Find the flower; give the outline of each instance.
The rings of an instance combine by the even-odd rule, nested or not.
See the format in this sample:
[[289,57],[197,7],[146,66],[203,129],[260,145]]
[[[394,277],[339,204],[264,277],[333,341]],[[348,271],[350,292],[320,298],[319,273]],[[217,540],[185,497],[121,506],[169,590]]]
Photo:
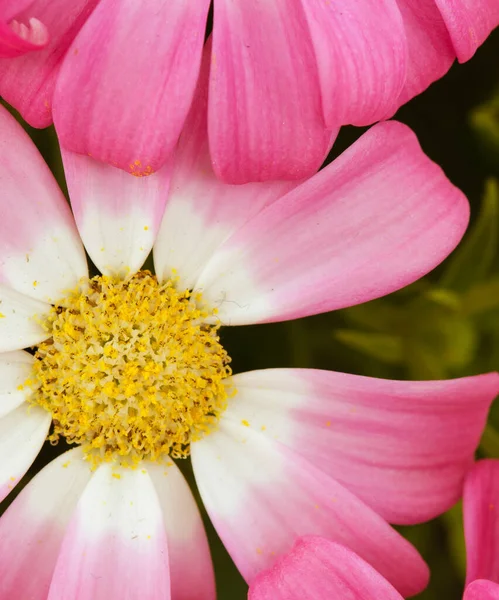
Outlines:
[[249,591],[248,600],[323,600],[327,598],[347,598],[351,600],[403,600],[402,596],[370,565],[345,547],[318,536],[304,536],[297,541],[292,549],[287,555],[278,558],[272,566],[256,576]]
[[[439,382],[396,382],[315,370],[274,369],[230,375],[228,358],[218,339],[218,326],[285,320],[364,302],[409,284],[437,265],[456,246],[468,222],[468,201],[422,152],[412,131],[395,121],[376,125],[331,165],[307,181],[231,186],[218,181],[210,167],[206,129],[207,86],[201,85],[173,163],[147,178],[130,177],[123,171],[63,149],[63,159],[74,219],[55,181],[27,136],[5,111],[0,112],[0,214],[0,369],[2,385],[0,431],[0,491],[4,498],[30,466],[46,437],[66,436],[78,445],[49,464],[25,487],[0,520],[0,599],[31,598],[89,597],[167,597],[169,586],[173,600],[214,598],[210,554],[197,507],[180,472],[169,457],[190,454],[199,491],[216,529],[248,582],[303,534],[321,534],[357,552],[404,594],[417,593],[426,583],[428,571],[417,551],[387,523],[413,523],[433,517],[459,498],[464,473],[473,457],[498,380],[497,374]],[[155,275],[139,270],[153,247]],[[81,239],[100,274],[90,278]]]
[[[461,63],[469,59],[499,21],[497,0],[398,0],[322,2],[315,0],[276,0],[260,3],[215,0],[210,74],[209,129],[211,156],[216,175],[231,183],[308,177],[319,168],[341,124],[367,125],[394,115],[397,108],[446,73],[456,57]],[[5,23],[15,16],[22,24],[34,17],[48,28],[52,40],[44,49],[13,59],[0,60],[0,93],[34,126],[43,127],[51,123],[52,111],[62,146],[144,176],[159,169],[170,157],[191,105],[201,62],[209,0],[191,0],[187,2],[156,1],[153,9],[135,0],[73,0],[69,11],[67,0],[23,0],[17,11],[4,11]]]

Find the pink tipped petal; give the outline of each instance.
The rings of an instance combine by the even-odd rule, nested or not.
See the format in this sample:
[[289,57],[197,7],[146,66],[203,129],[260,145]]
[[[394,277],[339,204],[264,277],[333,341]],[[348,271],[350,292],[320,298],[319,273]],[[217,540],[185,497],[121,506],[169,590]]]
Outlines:
[[151,250],[160,225],[168,192],[171,168],[168,163],[161,170],[148,177],[132,177],[120,169],[99,162],[91,158],[62,149],[62,153],[69,193],[75,218],[81,237],[92,260],[103,274],[133,274],[142,266]]
[[43,48],[14,59],[6,58],[0,59],[0,95],[20,112],[23,118],[34,127],[46,127],[52,123],[52,98],[59,67],[71,42],[99,0],[62,0],[36,0],[29,2],[19,2],[15,0],[8,14],[19,23],[30,24],[31,35],[38,41],[43,41],[46,29],[49,36]]
[[91,476],[91,472],[88,463],[83,460],[83,455],[80,449],[76,448],[61,455],[42,470],[24,489],[0,519],[0,599],[5,600],[46,600],[53,572],[65,531],[79,498]]
[[350,306],[382,296],[412,283],[438,265],[454,248],[462,236],[468,222],[469,206],[463,194],[449,182],[439,167],[425,156],[411,130],[398,122],[386,122],[374,126],[328,167],[263,211],[242,227],[217,250],[198,280],[196,287],[212,305],[217,306],[222,323],[235,325],[291,319]]
[[47,600],[59,600],[66,598],[73,600],[103,600],[127,598],[146,598],[150,600],[170,600],[167,546],[159,501],[150,478],[144,469],[123,469],[105,462],[95,473],[81,496],[62,543]]
[[39,50],[47,45],[49,38],[49,34],[45,25],[35,18],[30,18],[27,24],[14,20],[9,23],[0,22],[0,58],[10,58],[17,57],[32,51]]
[[323,470],[361,499],[389,522],[411,524],[428,520],[450,508],[461,496],[464,477],[474,457],[486,420],[489,406],[499,391],[499,377],[496,373],[453,380],[420,382],[385,380],[319,370],[270,369],[239,374],[233,377],[233,384],[237,391],[226,412],[227,418],[247,423],[249,427],[285,444]]
[[21,351],[8,352],[0,353],[0,419],[18,407],[26,400],[29,393],[29,389],[25,389],[23,385],[30,376],[34,359],[32,355],[27,352]]
[[0,352],[12,351],[30,347],[48,338],[49,334],[40,324],[39,319],[50,310],[50,305],[34,299],[15,291],[8,287],[0,284]]
[[321,600],[325,599],[372,600],[403,600],[402,596],[378,573],[366,562],[345,547],[318,536],[306,536],[298,539],[289,554],[279,557],[271,568],[257,575],[249,589],[248,600]]
[[434,0],[397,0],[405,25],[408,49],[407,71],[405,84],[399,98],[399,105],[403,104],[426,89],[430,84],[443,76],[449,69],[456,57],[454,49],[445,24]]
[[175,154],[175,165],[167,204],[161,228],[154,247],[154,260],[156,272],[161,279],[167,279],[175,271],[180,280],[178,286],[192,287],[216,248],[239,227],[273,201],[295,187],[299,183],[281,181],[277,182],[253,183],[237,186],[227,184],[215,177],[211,164],[207,135],[207,102],[209,65],[211,45],[209,42],[205,49],[199,82],[194,101]]
[[0,463],[0,501],[10,493],[34,461],[42,446],[48,433],[51,422],[51,415],[37,406],[29,406],[24,403],[0,419],[0,455],[2,459]]
[[165,163],[176,143],[191,103],[199,70],[209,0],[157,0],[152,8],[145,8],[142,2],[133,1],[102,0],[74,42],[61,69],[54,98],[54,120],[63,146],[73,151],[86,154],[137,175],[147,175],[157,170]]
[[236,183],[282,179],[299,179],[309,176],[319,168],[329,148],[331,133],[327,131],[323,121],[319,80],[310,36],[300,0],[274,0],[270,2],[234,2],[230,0],[218,0],[214,4],[213,52],[210,76],[209,119],[209,132],[210,146],[216,174],[227,182]]
[[177,466],[173,462],[166,466],[147,463],[145,466],[152,480],[160,501],[167,539],[171,587],[171,596],[173,600],[215,600],[216,596],[213,568],[208,543],[198,507],[187,483]]
[[467,573],[466,582],[469,583],[476,579],[489,579],[499,583],[499,460],[489,460],[478,461],[468,475],[465,483],[463,499],[463,510],[467,560]]
[[474,580],[465,590],[463,600],[499,600],[499,585],[493,582],[484,580]]
[[349,548],[366,560],[405,596],[418,593],[427,585],[428,568],[413,546],[395,531],[377,514],[349,491],[316,467],[282,444],[253,430],[240,421],[235,421],[223,415],[219,429],[192,445],[192,458],[196,481],[204,503],[217,531],[243,576],[250,584],[259,571],[269,567],[278,555],[290,550],[296,537],[311,534],[324,536]]
[[378,0],[375,4],[370,0],[353,1],[347,0],[328,2],[313,0],[301,0],[307,20],[318,66],[322,95],[322,103],[327,126],[331,128],[346,124],[367,125],[393,114],[397,107],[397,101],[405,80],[406,70],[407,46],[405,29],[396,0]]
[[[5,109],[0,108],[0,157],[2,164],[0,175],[0,282],[27,296],[43,301],[57,301],[65,290],[75,287],[80,278],[88,274],[84,251],[68,205],[53,176],[33,143],[23,129]],[[3,305],[0,310],[5,313]]]
[[495,0],[435,0],[447,27],[459,62],[465,62],[471,58],[477,49],[485,40],[494,28],[499,25],[499,2]]

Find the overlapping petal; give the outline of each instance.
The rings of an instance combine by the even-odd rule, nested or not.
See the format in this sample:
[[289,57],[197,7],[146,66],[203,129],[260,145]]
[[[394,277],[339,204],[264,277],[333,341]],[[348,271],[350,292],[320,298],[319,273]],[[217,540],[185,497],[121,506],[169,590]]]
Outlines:
[[21,388],[30,375],[34,359],[29,353],[22,351],[8,352],[0,353],[0,419],[21,405],[27,399],[27,390]]
[[91,476],[91,471],[80,449],[74,449],[61,455],[37,474],[8,509],[0,520],[0,599],[5,600],[15,599],[46,600],[52,576],[66,527],[81,495]]
[[233,2],[229,0],[217,0],[214,4],[213,50],[210,74],[209,119],[208,123],[211,153],[216,174],[227,182],[236,183],[282,179],[298,179],[308,176],[319,168],[329,148],[331,135],[324,127],[317,68],[301,0],[275,0],[271,2]]
[[211,47],[210,41],[205,48],[196,95],[175,153],[175,164],[167,203],[161,228],[154,246],[154,260],[156,272],[160,278],[166,279],[174,272],[179,278],[179,286],[187,288],[193,287],[199,275],[218,246],[237,229],[254,215],[298,184],[292,181],[281,181],[235,185],[226,184],[216,177],[213,171],[209,152],[207,130],[208,79]]
[[87,251],[94,263],[104,275],[115,274],[132,275],[142,266],[150,252],[160,225],[168,193],[170,181],[171,165],[168,163],[157,172],[147,177],[132,177],[122,170],[76,153],[62,149],[62,153],[71,204],[78,229]]
[[39,50],[47,45],[49,39],[49,35],[47,29],[38,19],[31,17],[27,24],[14,20],[9,23],[5,21],[0,21],[0,58],[10,58],[17,57],[32,51]]
[[[54,88],[61,63],[71,42],[97,4],[99,0],[34,0],[28,3],[24,1],[9,4],[9,17],[21,23],[27,23],[34,18],[46,28],[50,37],[46,46],[42,49],[14,58],[0,58],[0,95],[20,112],[23,118],[34,127],[47,127],[52,121],[52,100]],[[35,25],[39,29],[41,25]]]
[[171,596],[173,600],[215,600],[216,596],[214,576],[210,552],[206,535],[197,505],[188,485],[180,471],[173,462],[166,466],[148,463],[144,464],[153,482],[160,502],[167,538],[171,588]]
[[463,600],[499,600],[499,584],[485,580],[476,580],[466,587],[464,594]]
[[152,8],[134,0],[100,0],[99,4],[73,43],[61,68],[54,97],[54,120],[62,145],[70,150],[90,156],[135,174],[147,175],[164,165],[177,141],[192,100],[199,71],[209,0],[157,0]]
[[211,304],[217,306],[222,323],[231,325],[286,320],[354,305],[386,294],[411,283],[431,270],[452,251],[462,236],[468,221],[469,208],[465,196],[447,180],[441,169],[424,155],[413,133],[405,125],[395,122],[377,124],[329,166],[258,214],[219,247],[201,274],[196,286]]
[[55,568],[47,600],[70,598],[74,600],[106,600],[110,598],[143,597],[152,600],[168,600],[170,587],[166,539],[159,502],[150,478],[145,470],[121,469],[110,464],[103,464],[95,473],[83,492],[66,531]]
[[444,381],[413,382],[385,380],[319,370],[270,369],[239,374],[231,379],[237,391],[226,412],[226,416],[238,422],[246,422],[248,427],[285,444],[330,475],[390,522],[410,524],[428,520],[450,508],[461,496],[464,477],[473,460],[483,429],[490,404],[499,392],[499,376],[494,374]]
[[284,445],[248,427],[244,422],[232,420],[224,415],[221,419],[219,429],[192,445],[192,459],[196,481],[204,503],[219,535],[245,579],[251,583],[259,571],[269,567],[278,555],[290,550],[296,537],[311,534],[324,536],[351,549],[368,562],[405,596],[416,594],[426,586],[428,578],[427,566],[413,547],[370,508],[340,484]]
[[499,583],[499,461],[490,459],[477,462],[466,479],[463,498],[463,511],[467,556],[467,575],[466,580],[468,584],[476,579],[488,579]]
[[[88,274],[85,254],[68,205],[53,176],[33,143],[17,122],[5,109],[0,109],[0,155],[3,167],[0,173],[0,283],[36,300],[58,301],[64,291],[75,287],[80,278]],[[6,313],[0,305],[0,312]]]
[[405,80],[407,64],[407,47],[406,32],[396,0],[380,0],[373,4],[370,0],[325,2],[318,0],[301,0],[310,32],[318,69],[325,120],[326,125],[331,128],[346,124],[367,125],[392,115],[397,107],[397,100]]
[[366,562],[345,547],[318,536],[306,536],[298,539],[289,554],[278,558],[271,568],[257,575],[249,589],[248,600],[318,600],[324,598],[347,598],[351,600],[403,600],[401,595],[378,573]]

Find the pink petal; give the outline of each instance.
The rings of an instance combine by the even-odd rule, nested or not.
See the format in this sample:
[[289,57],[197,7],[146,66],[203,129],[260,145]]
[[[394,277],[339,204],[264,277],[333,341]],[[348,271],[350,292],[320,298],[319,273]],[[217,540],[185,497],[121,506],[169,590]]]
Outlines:
[[209,0],[157,0],[152,7],[146,8],[142,2],[101,0],[85,27],[76,38],[61,69],[54,98],[54,120],[63,146],[73,151],[91,156],[137,175],[147,175],[157,170],[165,163],[177,141],[191,103],[199,70]]
[[81,237],[92,260],[101,272],[106,274],[119,273],[133,274],[142,266],[150,252],[160,225],[169,188],[171,168],[170,164],[165,165],[161,170],[148,177],[133,177],[121,170],[88,157],[63,149],[62,153],[68,188],[74,215]]
[[214,575],[210,552],[206,535],[197,504],[188,485],[180,471],[173,462],[166,467],[159,465],[147,463],[145,465],[155,487],[161,506],[168,544],[168,551],[171,585],[171,595],[174,600],[215,600],[216,596]]
[[274,0],[270,2],[234,2],[230,0],[217,0],[214,5],[213,53],[210,76],[209,121],[210,146],[216,174],[227,182],[236,183],[282,179],[298,179],[309,176],[318,169],[329,149],[331,133],[326,131],[323,119],[318,75],[310,36],[300,0]]
[[397,0],[404,22],[408,47],[408,56],[406,82],[399,98],[399,105],[403,104],[426,89],[433,82],[440,78],[448,71],[456,56],[447,28],[437,7],[434,0]]
[[289,551],[296,537],[311,534],[322,535],[351,549],[368,562],[405,596],[415,594],[424,588],[428,579],[428,569],[416,550],[378,515],[354,495],[319,469],[279,442],[247,427],[244,422],[232,420],[224,415],[221,420],[219,429],[192,445],[192,461],[197,484],[205,506],[218,533],[245,579],[251,584],[258,572],[270,566],[278,555]]
[[476,579],[489,579],[499,583],[499,460],[483,460],[476,463],[466,479],[463,498],[463,510],[467,557],[467,573],[466,582],[469,583]]
[[319,370],[270,369],[239,374],[232,379],[237,392],[226,412],[227,417],[239,422],[247,422],[249,427],[283,443],[302,455],[348,489],[390,522],[409,524],[425,521],[444,512],[460,498],[465,474],[473,460],[486,420],[489,406],[499,391],[499,377],[496,373],[447,381],[414,382],[385,380]]
[[215,176],[210,159],[207,134],[207,106],[209,66],[211,45],[208,41],[205,50],[196,95],[178,145],[175,155],[175,165],[166,208],[161,228],[154,247],[154,260],[156,272],[162,279],[168,279],[174,269],[180,279],[179,285],[189,288],[193,287],[199,275],[218,246],[244,223],[276,199],[295,187],[299,183],[282,181],[246,184],[237,186],[224,183]]
[[217,309],[224,324],[243,324],[291,319],[353,305],[382,296],[411,283],[431,270],[449,254],[463,235],[468,220],[469,206],[463,194],[449,182],[439,167],[424,155],[413,133],[405,126],[394,121],[376,125],[328,167],[263,211],[242,227],[217,250],[195,285]]
[[477,49],[485,40],[494,28],[499,25],[499,2],[495,0],[434,0],[442,15],[450,35],[459,62],[465,62],[471,58]]
[[146,598],[150,600],[170,600],[169,588],[168,555],[160,505],[152,483],[145,469],[123,469],[106,463],[98,468],[81,496],[62,543],[47,600],[59,600],[63,598],[74,600],[104,600],[126,598]]
[[60,65],[71,42],[99,0],[71,0],[69,9],[67,0],[35,0],[29,3],[16,1],[18,5],[17,10],[11,10],[10,15],[20,22],[27,23],[34,17],[48,30],[50,38],[47,45],[42,49],[14,59],[10,58],[0,59],[0,95],[20,112],[23,118],[34,127],[47,127],[52,121],[52,96]]
[[[0,177],[0,282],[21,294],[43,301],[57,301],[67,289],[75,287],[81,277],[88,274],[85,255],[68,205],[53,176],[33,143],[23,129],[5,109],[0,109],[0,158],[2,162]],[[1,311],[6,314],[3,305]]]
[[324,599],[373,600],[403,600],[402,596],[379,574],[366,562],[345,547],[318,536],[307,536],[298,539],[289,554],[277,559],[271,568],[257,575],[249,589],[248,600],[320,600]]
[[26,472],[37,456],[47,436],[51,422],[51,415],[37,406],[29,406],[24,403],[0,419],[0,501],[8,495]]
[[463,600],[499,600],[499,585],[493,582],[484,580],[476,580],[466,587]]
[[367,125],[393,114],[397,107],[397,101],[405,80],[406,70],[407,46],[405,29],[396,0],[378,0],[375,4],[371,0],[326,2],[314,0],[301,0],[307,20],[318,66],[322,95],[322,102],[326,123],[330,128],[346,124]]
[[47,45],[49,38],[49,34],[47,29],[44,24],[37,19],[32,17],[27,24],[14,20],[9,23],[0,21],[0,58],[10,58],[20,56],[29,52],[39,50]]
[[0,519],[0,599],[5,600],[46,600],[55,565],[65,531],[79,498],[90,478],[91,474],[88,464],[82,458],[81,449],[74,449],[61,455],[42,470],[24,489]]

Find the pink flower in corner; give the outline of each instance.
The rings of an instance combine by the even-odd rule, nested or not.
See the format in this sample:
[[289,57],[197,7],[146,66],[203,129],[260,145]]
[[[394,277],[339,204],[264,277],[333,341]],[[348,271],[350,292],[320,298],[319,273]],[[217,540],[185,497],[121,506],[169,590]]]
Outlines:
[[[323,2],[318,0],[275,0],[257,3],[215,0],[208,122],[212,163],[218,176],[231,183],[283,179],[300,179],[313,174],[322,162],[337,129],[343,124],[366,125],[393,115],[397,108],[446,73],[454,60],[467,61],[499,21],[498,0],[373,0]],[[209,0],[157,0],[153,10],[140,0],[72,0],[70,11],[67,0],[24,0],[11,15],[23,23],[35,16],[34,37],[42,22],[52,37],[46,49],[11,60],[0,60],[0,92],[33,126],[42,127],[51,123],[52,110],[63,147],[145,176],[167,162],[177,141],[193,97],[200,66]]]
[[[4,110],[0,114],[0,257],[0,493],[4,498],[28,469],[52,427],[51,440],[63,435],[77,446],[45,467],[19,495],[0,520],[0,600],[93,599],[134,597],[213,600],[214,586],[208,547],[196,505],[180,472],[168,457],[190,455],[197,484],[210,518],[243,575],[249,582],[301,535],[323,535],[355,552],[403,595],[415,594],[427,584],[428,569],[416,550],[388,524],[421,522],[442,512],[457,500],[499,381],[497,374],[433,382],[388,381],[316,370],[272,369],[232,375],[217,333],[219,326],[284,320],[353,305],[401,288],[433,269],[459,242],[469,218],[466,198],[422,152],[412,131],[397,122],[377,124],[331,165],[302,184],[281,182],[232,186],[220,182],[211,171],[206,130],[206,87],[202,85],[172,164],[146,178],[137,178],[85,156],[62,150],[74,218],[47,167],[22,129]],[[139,270],[153,247],[156,277]],[[82,242],[101,275],[90,280]],[[22,349],[36,345],[35,357]]]

